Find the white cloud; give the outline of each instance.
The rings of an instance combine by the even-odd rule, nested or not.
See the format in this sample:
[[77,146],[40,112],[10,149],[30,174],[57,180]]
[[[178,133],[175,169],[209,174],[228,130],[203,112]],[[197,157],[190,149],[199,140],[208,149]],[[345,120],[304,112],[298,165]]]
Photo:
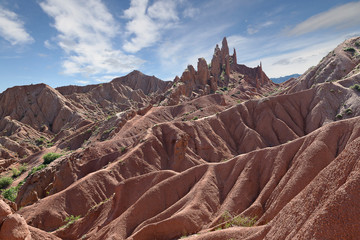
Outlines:
[[142,49],[151,46],[160,40],[163,30],[173,27],[175,22],[179,20],[177,13],[177,0],[158,0],[148,7],[148,0],[131,0],[130,8],[124,11],[124,17],[129,20],[126,25],[127,35],[131,38],[130,41],[126,41],[123,47],[127,51],[133,53],[137,52]]
[[148,8],[148,14],[151,18],[166,21],[174,21],[179,20],[178,16],[177,15],[176,8],[177,6],[175,1],[163,0],[156,2]]
[[13,45],[32,43],[34,40],[26,31],[24,27],[24,23],[20,20],[17,14],[13,12],[3,8],[0,5],[0,36],[2,37]]
[[200,14],[200,10],[198,8],[188,7],[190,8],[185,8],[183,12],[183,16],[187,18],[193,18],[199,14]]
[[51,50],[56,48],[56,46],[54,46],[54,44],[49,40],[45,40],[44,42],[44,46],[49,49]]
[[320,60],[348,37],[349,33],[348,34],[338,35],[327,35],[308,37],[300,37],[292,39],[281,36],[264,36],[256,38],[252,37],[246,37],[239,35],[235,35],[228,37],[228,44],[230,49],[235,47],[237,52],[238,63],[244,64],[250,67],[256,67],[261,61],[265,72],[269,77],[279,77],[297,73],[301,74],[311,67],[318,64]]
[[360,2],[351,2],[331,9],[327,11],[318,14],[311,17],[297,25],[291,30],[289,32],[290,35],[296,35],[296,36],[315,31],[323,29],[327,29],[332,27],[343,28],[349,27],[356,26],[360,24],[360,19],[359,15],[360,11]]
[[[127,72],[139,67],[144,61],[132,55],[126,55],[121,51],[113,47],[112,41],[119,33],[119,29],[118,25],[111,14],[103,3],[99,0],[80,0],[76,1],[68,0],[47,0],[40,2],[41,8],[50,16],[55,19],[53,26],[59,33],[56,39],[58,45],[64,50],[67,55],[63,62],[64,74],[73,74],[80,73],[87,76],[97,74],[110,73]],[[44,45],[51,48],[51,42],[45,41]]]
[[102,76],[98,78],[94,77],[96,78],[94,78],[96,82],[100,82],[100,83],[104,82],[108,82],[112,80],[117,77],[119,76],[109,75],[104,75],[106,76]]
[[90,84],[90,81],[82,80],[77,80],[76,83],[84,85],[86,85]]
[[250,66],[257,66],[261,59],[262,63],[264,72],[270,77],[279,77],[297,73],[301,74],[311,67],[317,65],[322,58],[329,52],[334,49],[337,45],[341,43],[342,39],[343,38],[339,38],[326,41],[319,44],[313,44],[309,42],[308,46],[298,50],[294,50],[289,52],[263,58],[253,61],[245,63]]
[[[201,26],[191,29],[186,28],[181,30],[180,35],[166,41],[164,41],[158,49],[158,54],[162,68],[174,74],[172,75],[158,76],[164,79],[169,79],[175,77],[175,75],[181,75],[188,64],[193,65],[196,69],[198,58],[203,57],[210,63],[214,50],[215,46],[223,36],[224,31],[230,26],[227,24],[223,24],[218,26]],[[186,34],[181,34],[182,32],[186,32]],[[195,34],[197,38],[194,38]]]
[[251,25],[250,24],[247,28],[247,31],[249,35],[252,35],[258,32],[262,29],[270,26],[274,24],[273,23],[272,21],[267,21],[263,23],[255,26]]

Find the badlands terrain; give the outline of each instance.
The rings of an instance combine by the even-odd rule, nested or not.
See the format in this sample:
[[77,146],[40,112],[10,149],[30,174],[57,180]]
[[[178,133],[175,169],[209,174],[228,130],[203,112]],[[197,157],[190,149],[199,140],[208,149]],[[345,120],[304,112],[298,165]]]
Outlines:
[[346,40],[301,76],[279,84],[272,83],[260,66],[252,68],[237,63],[236,51],[230,52],[225,37],[221,47],[216,46],[211,63],[200,57],[196,68],[189,65],[182,75],[169,82],[135,71],[106,83],[81,87],[67,86],[54,89],[44,84],[12,87],[0,94],[0,185],[3,189],[0,201],[0,239],[145,239],[198,239],[215,240],[245,239],[249,240],[272,239],[359,239],[360,232],[360,37]]

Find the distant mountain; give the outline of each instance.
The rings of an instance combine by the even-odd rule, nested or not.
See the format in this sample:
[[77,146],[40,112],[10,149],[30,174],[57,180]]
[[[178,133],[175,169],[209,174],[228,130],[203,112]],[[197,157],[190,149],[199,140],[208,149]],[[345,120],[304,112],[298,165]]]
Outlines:
[[300,74],[293,74],[291,75],[286,76],[275,78],[269,78],[275,83],[281,83],[286,81],[291,78],[295,78],[301,76]]

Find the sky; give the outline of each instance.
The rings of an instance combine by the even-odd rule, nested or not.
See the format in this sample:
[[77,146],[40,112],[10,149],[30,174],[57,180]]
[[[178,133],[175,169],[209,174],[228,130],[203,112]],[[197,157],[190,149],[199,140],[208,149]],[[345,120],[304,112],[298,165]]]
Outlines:
[[330,51],[347,38],[360,35],[360,1],[324,0],[311,1],[259,0],[196,0],[28,0],[0,0],[0,93],[11,86],[45,83],[53,87],[69,85],[83,85],[107,82],[116,77],[125,75],[134,70],[138,70],[148,75],[153,75],[163,80],[173,80],[176,75],[180,76],[189,63],[195,66],[198,58],[203,57],[210,62],[216,45],[221,43],[223,37],[227,37],[231,53],[234,47],[237,52],[238,63],[245,64],[250,67],[255,67],[261,62],[265,73],[270,77],[277,77],[304,72],[310,67],[315,65]]

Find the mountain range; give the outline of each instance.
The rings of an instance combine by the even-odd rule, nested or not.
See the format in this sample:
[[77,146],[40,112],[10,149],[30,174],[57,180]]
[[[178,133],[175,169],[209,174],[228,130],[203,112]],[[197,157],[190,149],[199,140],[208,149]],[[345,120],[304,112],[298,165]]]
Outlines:
[[12,87],[0,94],[0,186],[3,190],[0,202],[0,239],[184,239],[246,239],[250,240],[273,239],[357,239],[360,234],[360,173],[360,116],[360,36],[346,40],[338,46],[313,67],[300,76],[278,84],[268,78],[261,65],[251,68],[237,62],[236,49],[231,54],[225,37],[221,46],[216,46],[211,62],[199,57],[196,68],[189,64],[182,74],[167,82],[137,71],[103,84],[83,86],[65,86],[54,89],[44,84]]
[[281,83],[282,83],[292,78],[296,78],[302,75],[298,74],[292,74],[290,75],[284,76],[276,78],[270,78],[273,82],[278,84]]

